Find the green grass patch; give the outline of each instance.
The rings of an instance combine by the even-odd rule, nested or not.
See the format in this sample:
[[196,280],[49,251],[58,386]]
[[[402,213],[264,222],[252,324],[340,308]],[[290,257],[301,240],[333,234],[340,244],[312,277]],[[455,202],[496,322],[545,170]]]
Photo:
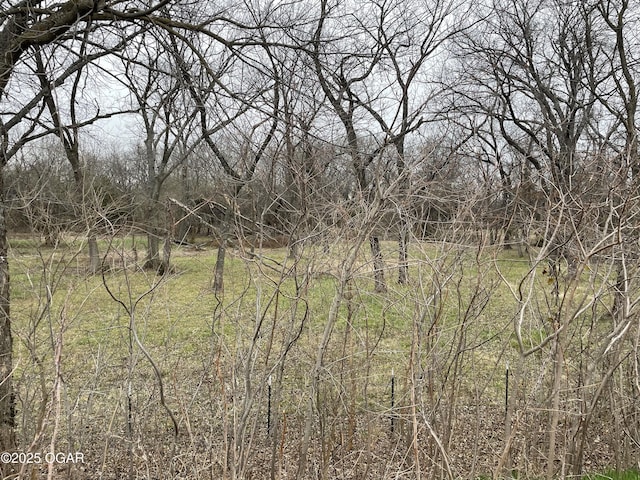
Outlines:
[[[612,321],[604,315],[610,300],[610,273],[587,269],[574,286],[561,278],[556,296],[542,265],[533,265],[513,251],[484,250],[442,243],[414,242],[410,248],[410,283],[396,284],[396,247],[392,241],[382,243],[388,292],[375,293],[371,257],[365,243],[348,278],[333,329],[327,329],[330,310],[339,290],[342,267],[351,245],[347,239],[333,244],[328,254],[320,247],[307,245],[296,264],[285,249],[244,250],[232,247],[227,251],[223,293],[211,290],[217,249],[173,248],[171,273],[163,276],[142,269],[146,244],[142,237],[101,239],[99,245],[107,267],[103,274],[89,275],[85,241],[81,238],[67,239],[57,248],[42,248],[38,242],[23,237],[11,239],[12,315],[15,344],[15,375],[25,443],[34,433],[42,405],[48,406],[57,367],[62,372],[70,430],[76,428],[80,418],[94,422],[98,437],[108,431],[121,438],[125,435],[123,416],[129,401],[134,407],[137,429],[165,433],[169,422],[159,406],[158,368],[169,407],[199,436],[232,428],[249,404],[258,431],[264,416],[267,381],[282,377],[278,387],[279,417],[291,422],[291,435],[301,435],[320,349],[324,344],[311,411],[327,414],[321,425],[346,444],[350,435],[387,429],[393,416],[402,432],[389,437],[394,449],[403,448],[413,410],[422,423],[418,433],[428,443],[427,420],[437,432],[450,427],[449,434],[460,439],[482,429],[483,448],[497,459],[502,450],[506,363],[518,373],[523,409],[533,404],[537,417],[522,416],[534,432],[545,428],[549,363],[554,322],[567,321],[564,347],[566,376],[562,388],[571,389],[581,355],[601,351]],[[518,328],[525,350],[543,345],[536,354],[522,360],[515,334]],[[591,301],[594,308],[580,309]],[[394,398],[390,393],[394,374]]]
[[617,472],[618,471],[610,471],[603,473],[590,474],[583,476],[583,480],[636,480],[640,479],[640,471],[634,469]]

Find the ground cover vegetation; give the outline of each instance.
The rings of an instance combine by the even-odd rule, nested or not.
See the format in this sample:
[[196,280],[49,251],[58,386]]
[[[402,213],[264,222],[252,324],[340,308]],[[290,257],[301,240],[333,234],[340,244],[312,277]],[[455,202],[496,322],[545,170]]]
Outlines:
[[498,0],[478,4],[463,0],[321,1],[215,3],[186,0],[6,0],[0,7],[0,453],[0,478],[222,478],[377,479],[464,478],[636,478],[640,467],[639,166],[636,117],[639,80],[638,7],[631,1]]

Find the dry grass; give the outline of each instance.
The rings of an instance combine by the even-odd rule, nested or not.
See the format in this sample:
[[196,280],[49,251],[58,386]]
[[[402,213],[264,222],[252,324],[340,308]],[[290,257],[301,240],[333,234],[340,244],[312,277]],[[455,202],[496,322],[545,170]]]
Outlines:
[[[512,320],[518,308],[503,280],[516,284],[529,272],[530,264],[511,252],[492,252],[441,244],[413,244],[411,254],[411,284],[401,286],[392,282],[392,261],[388,261],[389,293],[374,294],[367,251],[362,251],[351,278],[324,359],[318,391],[309,399],[313,367],[348,243],[336,242],[328,256],[320,247],[307,246],[295,267],[284,248],[259,250],[232,249],[227,258],[224,295],[211,292],[215,249],[175,249],[172,255],[174,273],[162,277],[139,269],[134,259],[143,257],[126,239],[116,239],[106,257],[112,265],[103,275],[88,276],[81,238],[56,249],[43,249],[27,238],[12,239],[12,296],[20,443],[23,450],[41,451],[48,448],[56,415],[52,392],[57,366],[63,389],[57,451],[83,451],[85,464],[60,466],[60,478],[270,478],[296,478],[308,401],[313,401],[313,429],[305,478],[417,478],[419,471],[431,477],[446,477],[441,450],[433,439],[436,433],[454,475],[467,478],[492,474],[504,447],[504,366],[517,364],[518,355],[512,335]],[[545,413],[535,399],[544,397],[545,350],[520,372],[522,396],[515,428],[528,433],[514,439],[512,465],[523,477],[544,471]],[[616,449],[637,447],[612,444],[615,433],[596,423],[585,463],[590,469],[603,471],[615,465]],[[532,321],[526,332],[529,343],[535,343],[543,325]],[[394,258],[393,245],[384,243],[386,258]],[[390,389],[392,371],[395,376],[394,409]],[[56,362],[56,344],[62,346]],[[177,437],[171,415],[178,423]]]

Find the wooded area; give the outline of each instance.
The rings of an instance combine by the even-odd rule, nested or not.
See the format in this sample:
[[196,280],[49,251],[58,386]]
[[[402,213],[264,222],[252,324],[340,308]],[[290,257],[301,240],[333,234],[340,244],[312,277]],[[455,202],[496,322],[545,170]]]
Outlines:
[[[629,0],[494,0],[484,3],[461,0],[356,0],[209,2],[186,0],[3,0],[0,13],[0,452],[91,451],[88,465],[0,463],[1,478],[327,478],[576,477],[597,469],[640,469],[640,163],[636,120],[640,82],[640,7]],[[118,322],[112,339],[96,345],[95,315]],[[166,340],[182,329],[199,332],[183,343]],[[93,377],[83,377],[77,365],[94,363]],[[177,318],[166,331],[151,322]],[[198,294],[189,308],[181,302]]]

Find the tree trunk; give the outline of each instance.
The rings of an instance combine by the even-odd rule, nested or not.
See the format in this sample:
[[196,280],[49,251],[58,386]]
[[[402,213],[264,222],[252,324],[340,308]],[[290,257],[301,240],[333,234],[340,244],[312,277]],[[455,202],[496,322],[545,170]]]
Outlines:
[[616,281],[614,288],[613,303],[611,308],[612,318],[612,322],[614,326],[624,320],[624,304],[625,294],[628,288],[627,284],[628,280],[626,277],[622,261],[621,259],[615,259]]
[[563,352],[560,339],[556,338],[554,341],[553,363],[554,361],[553,379],[553,383],[550,401],[549,415],[550,415],[549,423],[548,448],[547,457],[546,476],[547,480],[552,480],[556,474],[555,470],[556,456],[556,445],[561,414],[560,405],[561,388],[563,367]]
[[169,274],[171,270],[170,262],[171,254],[171,244],[172,240],[170,234],[165,237],[163,248],[163,256],[161,264],[161,268],[160,273],[164,275],[165,274]]
[[406,219],[401,219],[401,222],[398,245],[398,283],[402,285],[407,284],[409,279],[408,258],[408,223]]
[[[216,294],[222,294],[224,289],[224,280],[223,282],[225,264],[226,250],[230,242],[232,229],[234,224],[233,222],[235,209],[234,207],[235,203],[228,201],[220,225],[220,229],[221,235],[220,244],[218,248],[216,263],[214,273],[213,289]],[[239,193],[239,189],[236,193]]]
[[224,236],[218,248],[217,256],[214,274],[213,288],[215,293],[219,294],[223,292],[224,282],[223,283],[224,268],[227,240]]
[[288,259],[295,260],[300,260],[300,252],[301,248],[300,245],[300,241],[297,234],[293,234],[289,236],[288,247]]
[[147,237],[147,253],[144,268],[150,270],[158,270],[163,267],[160,256],[160,248],[161,230],[160,226],[161,222],[161,216],[159,210],[161,205],[158,200],[160,187],[154,178],[151,190],[151,192],[147,209],[148,230]]
[[92,274],[95,274],[100,271],[100,266],[101,262],[100,258],[98,245],[96,236],[90,231],[88,238],[89,265],[91,275]]
[[[2,171],[0,166],[0,452],[14,451],[16,447],[15,428],[15,399],[12,378],[13,365],[12,360],[12,352],[13,344],[10,315],[10,283],[8,257],[8,247],[5,212],[6,212]],[[10,463],[0,464],[0,471],[2,478],[13,473]]]
[[156,270],[161,266],[159,250],[160,250],[160,239],[155,228],[152,228],[147,236],[148,242],[147,254],[145,264],[145,269]]
[[373,259],[375,289],[375,293],[383,293],[387,291],[384,275],[384,262],[381,250],[379,238],[373,235],[370,238],[370,246]]

